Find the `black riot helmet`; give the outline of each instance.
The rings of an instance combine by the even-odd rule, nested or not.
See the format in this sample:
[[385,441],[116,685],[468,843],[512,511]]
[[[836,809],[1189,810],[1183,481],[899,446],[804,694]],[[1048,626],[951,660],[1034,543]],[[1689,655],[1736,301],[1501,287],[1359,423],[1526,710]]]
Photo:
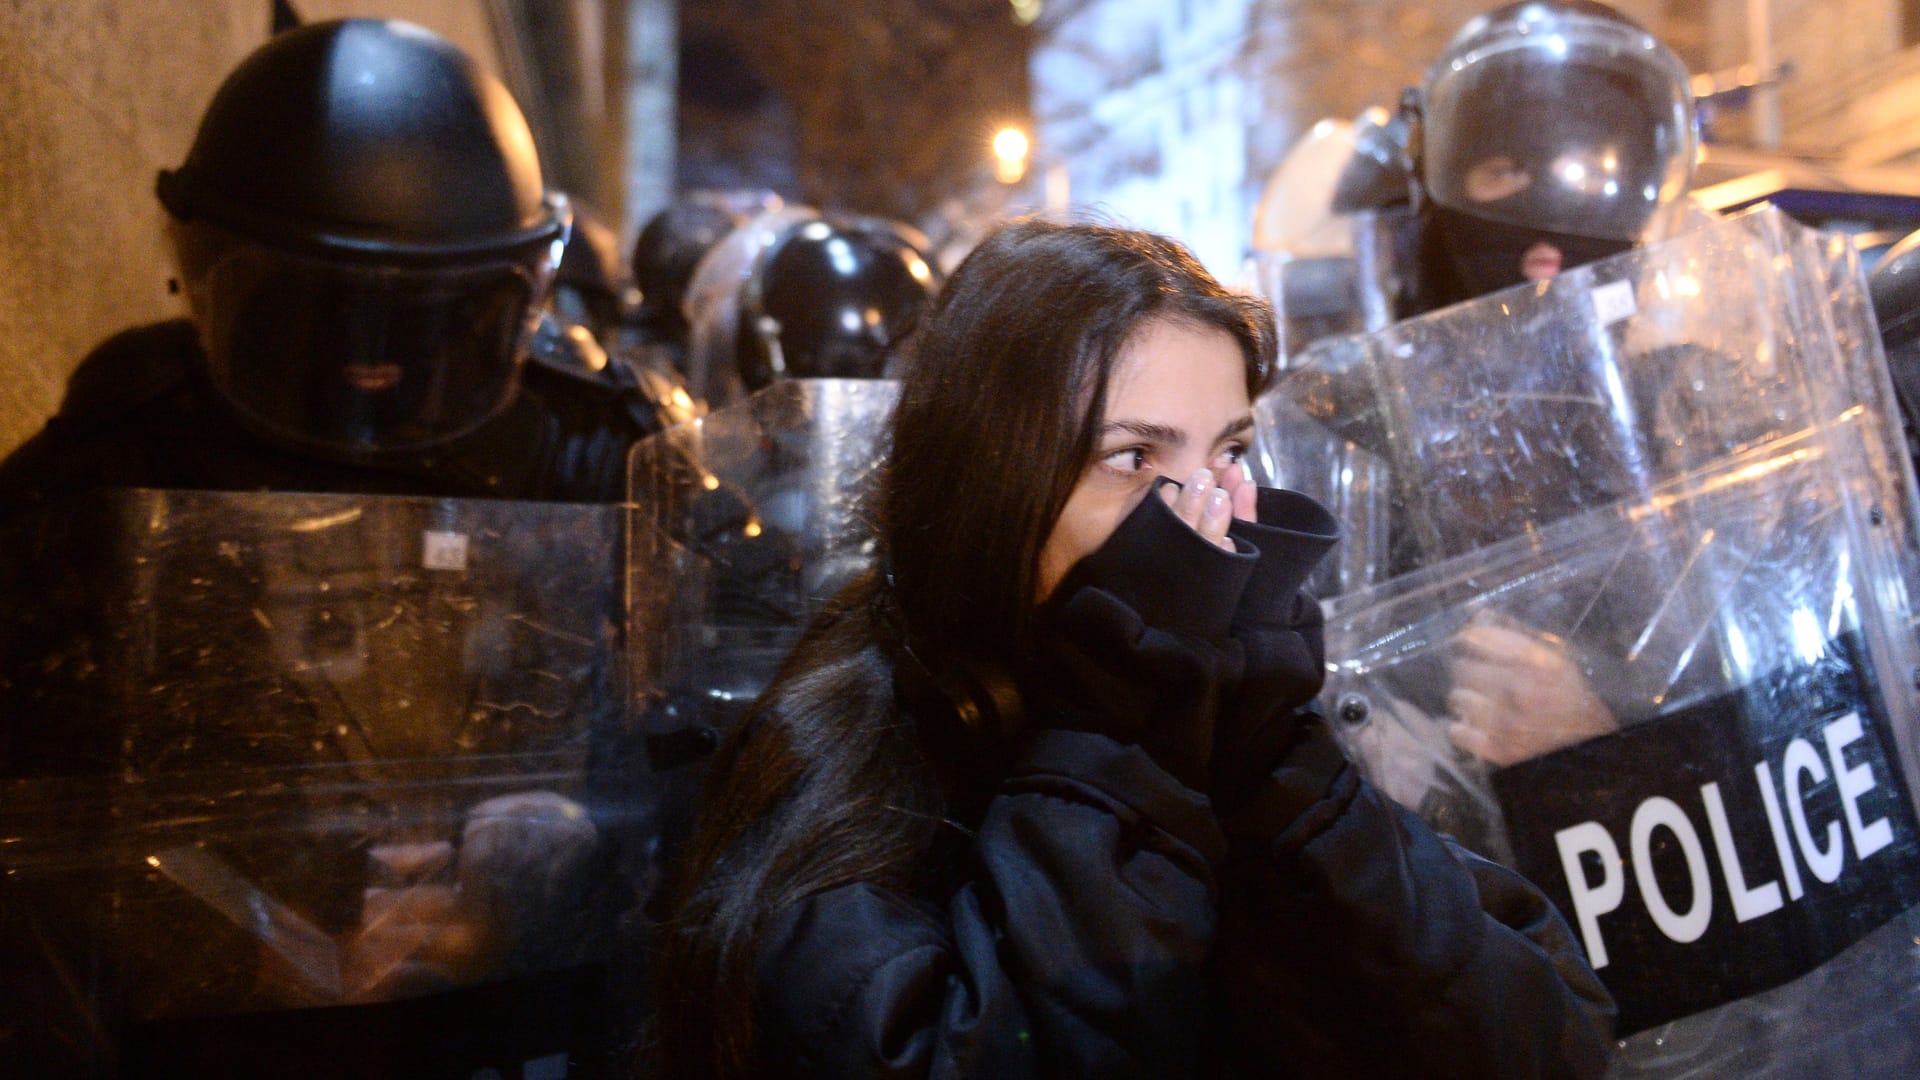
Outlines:
[[934,281],[932,268],[904,234],[874,220],[827,219],[798,225],[764,253],[759,267],[747,282],[741,313],[743,324],[736,340],[740,377],[748,391],[760,389],[779,378],[883,378],[897,347],[918,323],[931,298]]
[[761,215],[738,229],[701,262],[685,304],[692,329],[690,380],[715,408],[737,393],[752,393],[781,378],[878,378],[892,375],[889,366],[929,305],[938,284],[935,272],[906,229],[876,218],[821,216],[806,208],[789,208]]
[[651,216],[636,236],[630,259],[634,283],[640,294],[639,320],[655,339],[683,349],[689,329],[682,308],[693,276],[701,259],[730,233],[758,213],[779,208],[783,201],[771,192],[700,190],[685,193]]
[[173,218],[179,265],[206,349],[210,378],[250,425],[268,437],[322,455],[361,458],[433,445],[471,430],[512,403],[529,335],[568,234],[570,215],[564,197],[545,191],[530,131],[506,88],[450,43],[411,23],[355,19],[314,24],[281,33],[250,55],[227,78],[208,107],[184,165],[159,175],[158,196]]
[[1471,296],[1542,274],[1521,271],[1522,255],[1533,243],[1546,242],[1565,254],[1564,269],[1662,236],[1672,225],[1689,185],[1697,150],[1697,129],[1689,76],[1678,58],[1647,30],[1610,7],[1590,0],[1524,0],[1479,16],[1465,25],[1430,69],[1420,97],[1418,176],[1446,252]]

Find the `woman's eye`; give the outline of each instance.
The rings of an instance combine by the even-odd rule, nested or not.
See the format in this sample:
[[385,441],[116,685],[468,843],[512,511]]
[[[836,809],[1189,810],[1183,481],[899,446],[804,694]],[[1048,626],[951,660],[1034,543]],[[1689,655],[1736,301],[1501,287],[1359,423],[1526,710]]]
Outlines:
[[1223,471],[1231,466],[1244,460],[1247,450],[1247,446],[1243,444],[1232,444],[1221,450],[1212,463],[1212,469]]
[[1124,473],[1139,472],[1147,467],[1147,451],[1141,447],[1129,447],[1108,452],[1101,459],[1102,466]]

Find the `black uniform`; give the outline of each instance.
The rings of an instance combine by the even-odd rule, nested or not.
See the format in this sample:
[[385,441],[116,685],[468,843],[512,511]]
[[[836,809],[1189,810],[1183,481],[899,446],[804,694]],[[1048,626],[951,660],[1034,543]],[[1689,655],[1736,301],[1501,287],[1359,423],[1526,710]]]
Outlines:
[[74,373],[60,411],[41,432],[0,464],[0,517],[86,489],[114,487],[478,497],[548,501],[605,502],[625,499],[625,456],[632,443],[660,428],[650,403],[604,376],[529,361],[522,370],[520,391],[508,409],[468,434],[426,450],[355,462],[293,452],[247,428],[206,378],[200,347],[191,323],[178,320],[126,330],[99,346]]

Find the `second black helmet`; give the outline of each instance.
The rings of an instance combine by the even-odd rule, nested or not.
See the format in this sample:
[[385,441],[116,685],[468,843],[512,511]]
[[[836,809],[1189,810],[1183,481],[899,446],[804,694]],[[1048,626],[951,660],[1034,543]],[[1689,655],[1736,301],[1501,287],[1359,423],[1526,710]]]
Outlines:
[[905,231],[879,219],[819,215],[810,209],[792,207],[759,215],[713,249],[697,271],[685,305],[692,329],[689,379],[715,408],[739,393],[752,393],[782,378],[879,378],[891,375],[890,366],[930,303],[939,283],[936,272]]

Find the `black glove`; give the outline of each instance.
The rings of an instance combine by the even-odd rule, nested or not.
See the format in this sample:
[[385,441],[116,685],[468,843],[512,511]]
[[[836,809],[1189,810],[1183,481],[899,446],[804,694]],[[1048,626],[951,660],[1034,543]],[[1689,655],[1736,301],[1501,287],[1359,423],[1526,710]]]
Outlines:
[[1229,634],[1230,619],[1257,559],[1249,552],[1229,552],[1205,540],[1158,497],[1156,486],[1101,547],[1071,568],[1038,613],[1036,656],[1023,682],[1038,707],[1035,723],[1106,734],[1122,742],[1140,745],[1174,776],[1198,791],[1203,789],[1219,703],[1240,677],[1241,647]]
[[1244,650],[1242,677],[1224,703],[1215,725],[1207,790],[1219,815],[1229,814],[1248,799],[1297,742],[1311,717],[1305,711],[1324,681],[1323,617],[1318,601],[1300,587],[1310,572],[1339,538],[1339,526],[1323,506],[1290,490],[1260,489],[1256,523],[1234,520],[1228,532],[1236,541],[1258,550],[1258,563],[1230,618],[1230,635]]

